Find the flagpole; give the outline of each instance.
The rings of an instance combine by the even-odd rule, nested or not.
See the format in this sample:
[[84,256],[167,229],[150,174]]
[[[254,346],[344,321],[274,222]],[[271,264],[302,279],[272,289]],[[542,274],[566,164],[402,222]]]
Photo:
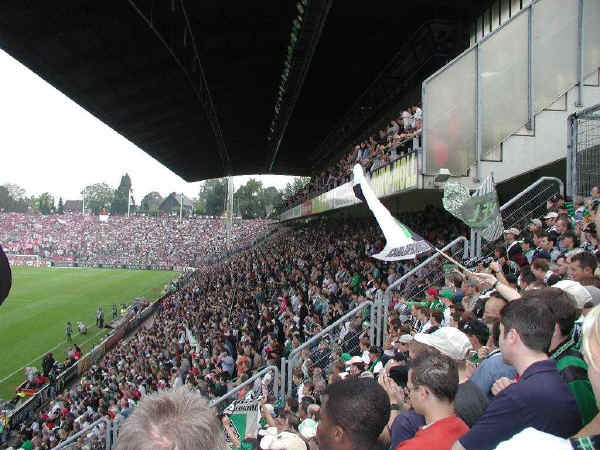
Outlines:
[[455,264],[464,271],[468,272],[472,272],[470,270],[448,255],[444,252],[435,247],[433,247],[434,250],[441,255],[454,264]]

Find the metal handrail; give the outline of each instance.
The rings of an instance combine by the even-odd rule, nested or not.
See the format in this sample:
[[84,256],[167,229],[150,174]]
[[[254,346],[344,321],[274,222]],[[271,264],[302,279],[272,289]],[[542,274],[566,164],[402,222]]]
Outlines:
[[95,421],[84,429],[78,432],[66,440],[57,445],[57,446],[52,449],[56,450],[65,448],[72,443],[79,439],[82,435],[86,434],[97,425],[102,422],[106,422],[105,433],[105,449],[108,450],[112,447],[110,439],[111,435],[111,427],[112,423],[110,420],[103,417]]
[[[288,375],[287,384],[287,395],[290,396],[292,389],[292,368],[290,361],[305,348],[309,347],[320,339],[334,328],[345,322],[349,318],[368,306],[371,306],[371,318],[373,318],[373,310],[374,303],[371,301],[365,301],[328,326],[320,332],[294,350],[289,354],[286,362]],[[370,333],[373,334],[373,329],[374,325],[373,320],[371,320],[370,327]]]
[[[427,266],[431,262],[441,257],[440,253],[436,253],[429,257],[420,264],[416,266],[390,285],[386,290],[383,319],[383,343],[387,338],[387,329],[389,302],[391,291],[423,267]],[[465,236],[460,236],[443,247],[440,251],[444,252],[462,242],[463,244],[463,258],[468,250],[469,242]]]
[[514,203],[526,194],[528,193],[540,184],[546,181],[553,181],[558,183],[560,187],[561,194],[564,194],[564,186],[563,182],[558,178],[545,176],[540,178],[535,182],[530,185],[510,200],[502,205],[499,209],[501,213],[503,211]]
[[244,382],[222,396],[217,399],[213,399],[209,405],[213,407],[237,393],[244,388],[253,382],[267,373],[273,371],[274,373],[273,381],[274,383],[274,393],[275,397],[278,397],[279,370],[279,369],[275,366],[267,366],[256,374]]

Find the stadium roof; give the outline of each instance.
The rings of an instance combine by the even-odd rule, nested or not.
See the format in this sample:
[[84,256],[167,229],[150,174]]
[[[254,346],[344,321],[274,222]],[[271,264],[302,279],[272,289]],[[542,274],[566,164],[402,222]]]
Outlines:
[[409,2],[343,0],[258,1],[206,0],[109,0],[87,3],[76,0],[46,1],[5,0],[0,3],[0,47],[122,135],[188,181],[238,174],[268,173],[306,175],[377,116],[387,104],[466,47],[470,19],[482,10],[477,0],[423,0]]

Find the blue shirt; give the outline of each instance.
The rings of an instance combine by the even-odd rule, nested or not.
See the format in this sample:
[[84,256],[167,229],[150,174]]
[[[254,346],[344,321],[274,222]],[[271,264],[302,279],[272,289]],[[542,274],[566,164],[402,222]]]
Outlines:
[[468,450],[479,450],[494,449],[499,443],[508,439],[529,426],[554,435],[566,438],[575,434],[581,426],[581,420],[575,399],[557,371],[556,362],[550,358],[530,365],[521,376],[520,380],[504,389],[489,406],[484,413],[467,434],[460,438],[461,444]]
[[475,371],[470,379],[473,383],[477,385],[481,391],[485,394],[489,401],[493,401],[496,397],[491,393],[491,389],[495,381],[500,378],[505,377],[511,379],[515,379],[517,373],[513,366],[506,364],[503,360],[500,350],[495,350],[488,355],[480,364]]

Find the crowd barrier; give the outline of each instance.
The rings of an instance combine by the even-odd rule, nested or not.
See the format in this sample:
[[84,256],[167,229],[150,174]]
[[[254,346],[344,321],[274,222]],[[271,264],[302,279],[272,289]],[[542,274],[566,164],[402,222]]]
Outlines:
[[[292,371],[300,362],[301,352],[306,349],[310,352],[310,358],[315,366],[321,367],[325,372],[334,361],[330,356],[335,351],[342,353],[353,353],[358,351],[360,337],[368,330],[370,345],[374,343],[375,310],[374,303],[370,301],[362,303],[291,352],[288,357],[281,360],[281,377],[282,395],[289,397],[292,393]],[[369,322],[368,328],[360,327],[357,331],[348,326],[359,317],[363,323],[368,316]],[[327,340],[327,346],[319,351],[319,347],[323,339]]]

